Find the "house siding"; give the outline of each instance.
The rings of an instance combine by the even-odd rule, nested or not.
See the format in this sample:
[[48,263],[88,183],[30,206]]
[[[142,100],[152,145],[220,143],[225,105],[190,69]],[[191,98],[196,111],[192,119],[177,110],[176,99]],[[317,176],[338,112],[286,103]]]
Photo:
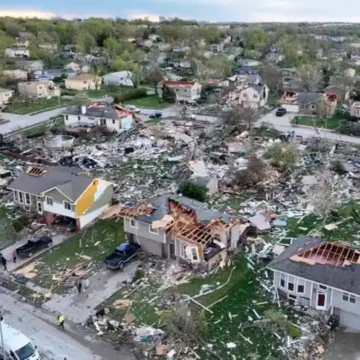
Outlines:
[[130,223],[130,219],[128,218],[124,218],[124,231],[135,235],[139,237],[140,237],[160,243],[165,244],[166,240],[166,236],[164,232],[164,231],[159,229],[159,233],[155,234],[149,231],[149,228],[150,224],[145,223],[138,221],[137,222],[137,226],[136,228],[131,226]]
[[97,192],[99,184],[99,180],[95,179],[86,189],[81,196],[77,199],[76,206],[76,216],[78,217],[82,215],[89,209],[92,207],[95,201],[95,193]]
[[[333,290],[332,299],[332,306],[335,307],[339,308],[342,310],[347,311],[360,316],[360,305],[359,307],[360,301],[360,296],[356,297],[355,303],[351,303],[343,300],[343,293],[347,293],[340,290],[335,289]],[[360,322],[358,326],[359,328],[360,326]]]
[[[43,194],[46,196],[44,198],[43,205],[44,212],[47,212],[72,218],[76,219],[76,215],[75,210],[71,210],[65,209],[64,204],[64,200],[72,205],[73,205],[71,201],[63,195],[62,195],[58,190],[54,189]],[[46,197],[50,197],[54,200],[52,205],[47,204],[47,202]]]

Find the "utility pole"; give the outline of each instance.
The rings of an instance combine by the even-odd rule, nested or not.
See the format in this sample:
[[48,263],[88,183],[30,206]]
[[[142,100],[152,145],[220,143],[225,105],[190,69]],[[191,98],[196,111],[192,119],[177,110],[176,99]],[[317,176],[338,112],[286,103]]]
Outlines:
[[2,356],[4,360],[6,360],[5,346],[4,341],[2,327],[3,316],[1,310],[0,312],[0,334],[1,340],[2,352]]

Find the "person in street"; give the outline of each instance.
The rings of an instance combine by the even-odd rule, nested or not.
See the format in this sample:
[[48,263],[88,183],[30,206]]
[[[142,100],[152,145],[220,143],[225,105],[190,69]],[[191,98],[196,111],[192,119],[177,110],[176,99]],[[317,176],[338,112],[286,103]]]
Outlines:
[[17,254],[15,249],[13,252],[13,262],[16,263],[17,258]]
[[7,271],[7,261],[1,253],[0,255],[0,260],[2,265],[4,269],[4,271]]
[[65,316],[61,314],[61,315],[58,316],[59,323],[59,327],[63,329],[64,330],[65,330],[64,325],[65,320]]
[[77,283],[78,294],[79,293],[83,292],[82,291],[82,281],[80,278]]

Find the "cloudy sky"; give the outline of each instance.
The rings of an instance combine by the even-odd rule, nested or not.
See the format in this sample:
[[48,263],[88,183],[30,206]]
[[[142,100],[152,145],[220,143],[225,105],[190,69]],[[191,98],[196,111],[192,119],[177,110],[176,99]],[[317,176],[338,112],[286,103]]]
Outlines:
[[245,0],[132,0],[128,1],[120,0],[16,0],[16,7],[13,0],[0,0],[0,16],[35,16],[45,18],[58,16],[67,18],[97,16],[111,17],[134,18],[147,16],[155,21],[160,16],[172,17],[176,16],[181,18],[214,21],[234,21],[249,22],[272,21],[331,21],[360,22],[360,0],[257,0],[253,1]]

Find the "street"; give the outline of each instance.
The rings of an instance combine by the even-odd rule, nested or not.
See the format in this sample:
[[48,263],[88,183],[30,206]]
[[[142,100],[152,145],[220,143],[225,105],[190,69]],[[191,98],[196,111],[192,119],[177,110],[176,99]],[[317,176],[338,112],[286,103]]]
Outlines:
[[0,309],[3,314],[5,323],[19,330],[29,337],[38,348],[42,360],[74,360],[135,360],[134,355],[125,347],[116,350],[108,343],[103,342],[98,336],[87,334],[82,328],[69,323],[69,321],[65,321],[65,331],[58,329],[57,326],[56,314],[47,313],[40,309],[36,309],[29,305],[15,300],[6,289],[0,288]]

